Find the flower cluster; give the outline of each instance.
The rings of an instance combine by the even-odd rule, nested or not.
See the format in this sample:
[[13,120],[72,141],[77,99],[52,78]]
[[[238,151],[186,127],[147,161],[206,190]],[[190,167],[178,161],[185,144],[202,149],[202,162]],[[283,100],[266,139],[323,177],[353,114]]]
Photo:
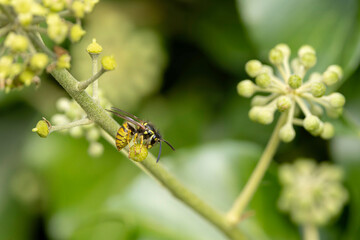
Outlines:
[[308,224],[316,226],[324,225],[332,218],[340,213],[348,198],[348,191],[342,186],[341,182],[343,178],[343,172],[337,167],[324,162],[318,165],[311,159],[298,159],[293,165],[285,164],[280,167],[279,174],[280,181],[283,187],[278,204],[280,209],[289,213],[294,222],[300,224]]
[[[82,109],[74,100],[70,100],[67,98],[60,98],[57,102],[56,107],[60,113],[53,115],[50,122],[56,126],[65,126],[73,122],[86,118],[86,113]],[[98,141],[101,135],[101,129],[93,123],[89,125],[83,125],[75,126],[71,128],[66,130],[61,130],[64,132],[68,132],[71,136],[75,138],[79,138],[85,136],[90,144],[88,150],[89,155],[96,157],[101,155],[103,152],[103,145],[100,143]],[[103,108],[109,108],[112,106],[103,95],[101,91],[99,91],[99,97],[100,103]]]
[[[269,59],[272,64],[278,68],[279,76],[276,75],[271,67],[263,64],[257,60],[251,60],[246,63],[245,69],[249,76],[255,78],[255,83],[250,80],[243,80],[237,86],[237,90],[240,95],[244,97],[252,97],[256,92],[269,93],[267,96],[261,95],[255,96],[252,100],[252,107],[249,112],[249,116],[251,120],[264,124],[269,124],[273,122],[275,110],[287,114],[287,120],[285,124],[281,129],[279,133],[281,141],[288,142],[293,140],[295,136],[295,131],[293,125],[298,125],[302,126],[314,136],[320,136],[324,139],[330,139],[334,134],[334,128],[331,123],[322,121],[318,118],[323,115],[324,109],[329,117],[335,118],[341,115],[345,103],[345,99],[343,95],[337,92],[325,95],[327,87],[335,84],[341,79],[343,74],[340,66],[336,65],[330,65],[324,73],[313,72],[305,82],[306,74],[309,69],[315,65],[317,60],[315,51],[312,47],[307,45],[303,46],[298,50],[297,57],[289,63],[290,55],[290,48],[285,44],[279,44],[269,51]],[[296,118],[299,114],[300,109],[304,115],[304,119]]]
[[[45,34],[57,44],[62,43],[67,37],[73,42],[78,42],[85,33],[81,26],[81,20],[85,14],[91,12],[98,0],[74,0],[70,1],[64,0],[45,0],[41,1],[33,0],[0,0],[0,40],[0,45],[4,45],[0,51],[0,90],[10,91],[12,89],[19,88],[30,85],[32,83],[39,83],[40,78],[38,77],[49,64],[53,63],[53,67],[60,68],[70,68],[70,57],[65,51],[61,54],[53,54],[44,44],[40,34],[45,35]],[[66,20],[65,17],[75,17],[76,23]]]

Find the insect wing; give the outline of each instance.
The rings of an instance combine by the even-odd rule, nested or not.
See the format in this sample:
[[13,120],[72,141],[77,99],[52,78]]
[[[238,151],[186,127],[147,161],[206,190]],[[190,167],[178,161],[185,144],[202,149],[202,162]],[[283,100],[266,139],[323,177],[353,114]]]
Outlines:
[[[113,110],[106,109],[107,111],[112,113],[121,118],[145,130],[145,127],[140,123],[131,118],[132,117],[126,116]],[[116,108],[111,108],[114,109]]]
[[136,116],[132,114],[120,109],[115,107],[111,107],[112,110],[118,112],[122,113],[121,115],[127,116],[126,115],[133,119],[137,120],[137,121],[141,123],[145,122]]

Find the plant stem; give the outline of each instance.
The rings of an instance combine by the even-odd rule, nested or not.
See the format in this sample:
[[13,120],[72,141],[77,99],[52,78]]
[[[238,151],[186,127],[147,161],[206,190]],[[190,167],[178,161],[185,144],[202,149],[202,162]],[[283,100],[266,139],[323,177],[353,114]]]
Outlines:
[[[240,232],[238,228],[235,228],[227,222],[225,216],[214,208],[210,206],[189,190],[183,185],[173,176],[159,164],[156,164],[156,158],[151,154],[149,154],[148,158],[138,164],[147,171],[144,171],[155,178],[178,199],[190,207],[202,216],[225,234],[230,239],[237,240],[246,239],[244,235]],[[88,118],[92,120],[96,123],[111,136],[115,139],[119,124],[109,116],[105,110],[86,93],[86,91],[78,91],[77,88],[78,82],[66,69],[60,69],[51,71],[52,75],[69,94],[82,108],[88,115]],[[123,153],[127,155],[127,151],[122,151]]]
[[93,93],[92,93],[94,101],[99,102],[98,95],[98,79],[105,71],[102,67],[100,71],[98,71],[98,60],[99,54],[90,54],[92,59],[92,73],[93,77],[97,76],[93,82]]
[[[98,82],[96,80],[106,71],[102,68],[99,72],[95,73],[94,74],[92,77],[84,81],[79,82],[78,85],[78,90],[80,91],[85,90],[92,82],[93,84],[93,97],[97,102],[98,96]],[[96,91],[96,95],[95,93]]]
[[308,225],[304,225],[303,228],[303,239],[306,240],[319,240],[320,238],[319,239],[319,234],[316,226],[310,224]]
[[86,125],[93,123],[92,121],[86,118],[78,120],[77,121],[71,122],[67,124],[54,126],[51,126],[50,133],[56,131],[58,131],[75,127],[79,126]]
[[250,200],[251,200],[261,181],[274,155],[279,144],[279,134],[280,129],[283,125],[285,123],[287,114],[283,113],[280,117],[270,139],[256,167],[239,196],[234,203],[231,209],[227,215],[227,219],[230,223],[234,225],[240,221],[243,213]]

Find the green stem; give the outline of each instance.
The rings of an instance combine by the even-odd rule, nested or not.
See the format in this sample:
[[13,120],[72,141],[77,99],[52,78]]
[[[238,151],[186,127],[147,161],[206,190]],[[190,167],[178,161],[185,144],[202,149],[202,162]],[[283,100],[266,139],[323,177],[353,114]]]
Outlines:
[[231,209],[227,215],[227,219],[230,223],[234,225],[240,221],[244,211],[247,206],[249,202],[252,198],[260,183],[274,155],[279,144],[279,134],[280,128],[285,124],[287,114],[283,113],[280,117],[270,139],[256,167],[239,196],[234,203]]
[[[93,93],[92,93],[94,101],[99,102],[98,95],[98,81],[97,81],[100,77],[105,71],[102,67],[100,71],[98,71],[98,60],[99,54],[90,54],[92,59],[92,74],[95,79],[96,80],[92,81],[93,83]],[[96,75],[96,79],[95,77]]]
[[[227,222],[224,215],[206,203],[180,183],[180,182],[159,164],[156,164],[156,160],[153,155],[149,154],[148,158],[139,164],[147,171],[144,171],[155,178],[177,198],[197,212],[231,239],[236,240],[245,239],[245,236],[240,232],[238,228],[235,228]],[[77,88],[78,82],[66,69],[62,69],[58,70],[53,70],[51,74],[69,94],[82,108],[87,114],[89,119],[93,120],[96,123],[111,136],[115,139],[119,125],[119,124],[107,114],[107,112],[84,91],[78,91]],[[125,151],[122,152],[127,155]]]
[[308,224],[310,225],[304,225],[303,228],[303,239],[306,240],[318,240],[320,239],[319,236],[318,230],[316,226],[312,225]]
[[93,123],[92,121],[86,118],[78,120],[77,121],[71,122],[67,124],[54,126],[51,126],[50,133],[56,131],[65,130],[63,129],[68,129],[79,126],[86,125]]

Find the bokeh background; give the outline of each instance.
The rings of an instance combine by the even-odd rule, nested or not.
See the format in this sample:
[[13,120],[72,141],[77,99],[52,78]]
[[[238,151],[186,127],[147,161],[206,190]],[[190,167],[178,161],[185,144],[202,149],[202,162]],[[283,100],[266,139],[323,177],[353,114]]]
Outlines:
[[[101,1],[83,23],[87,34],[81,42],[73,45],[65,43],[73,58],[71,72],[81,80],[90,76],[91,61],[85,50],[93,37],[104,47],[104,54],[113,54],[118,63],[118,68],[102,77],[100,84],[105,96],[113,105],[154,123],[161,131],[165,138],[176,147],[176,153],[164,146],[161,163],[187,186],[210,203],[223,211],[228,210],[250,174],[270,135],[274,125],[264,126],[251,122],[247,117],[250,101],[236,95],[236,84],[247,77],[243,68],[247,61],[255,58],[267,63],[267,52],[278,43],[287,43],[291,48],[294,56],[301,45],[310,44],[317,50],[318,62],[314,69],[323,72],[329,64],[338,64],[344,68],[345,77],[335,88],[346,96],[347,101],[343,117],[331,121],[336,127],[337,136],[330,141],[315,138],[300,128],[296,128],[297,138],[290,144],[281,144],[274,161],[250,205],[251,216],[239,227],[253,239],[301,239],[301,231],[288,217],[277,209],[280,186],[277,179],[277,170],[280,163],[291,162],[298,157],[309,157],[339,165],[345,170],[345,185],[351,196],[341,215],[320,229],[321,239],[357,239],[360,234],[360,103],[360,25],[359,0],[305,0],[301,1],[277,0],[126,0],[120,1]],[[226,238],[204,220],[174,198],[155,181],[146,175],[103,139],[104,153],[95,159],[87,154],[89,143],[85,138],[74,138],[66,134],[54,133],[44,140],[30,131],[42,116],[49,118],[57,113],[56,100],[68,95],[51,77],[44,75],[39,89],[32,87],[7,94],[0,92],[0,239],[115,239],[178,240],[182,239],[201,240],[221,240]],[[158,147],[151,151],[157,155]]]

